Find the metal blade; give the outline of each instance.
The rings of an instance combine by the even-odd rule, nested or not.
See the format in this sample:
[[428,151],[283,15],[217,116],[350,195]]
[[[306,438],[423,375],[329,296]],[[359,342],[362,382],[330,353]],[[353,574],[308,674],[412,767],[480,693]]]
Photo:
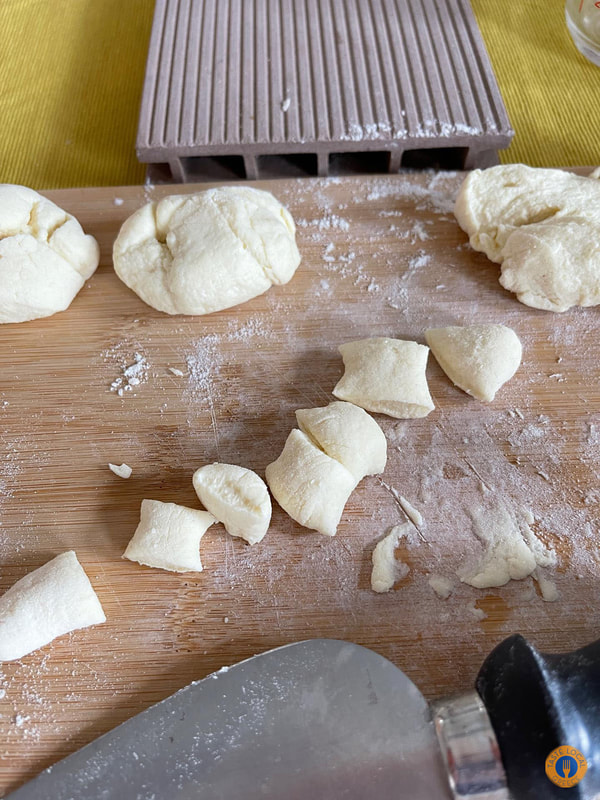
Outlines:
[[416,687],[395,665],[368,649],[341,641],[318,639],[285,646],[250,659],[195,682],[63,760],[11,795],[9,800],[70,800],[74,798],[122,800],[245,799],[366,798],[420,800],[449,800],[451,796],[428,706]]

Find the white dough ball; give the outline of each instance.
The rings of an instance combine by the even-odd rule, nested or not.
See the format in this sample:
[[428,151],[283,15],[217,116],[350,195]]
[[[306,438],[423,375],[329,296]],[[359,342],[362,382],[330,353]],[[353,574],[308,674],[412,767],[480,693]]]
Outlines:
[[21,322],[49,316],[66,309],[99,264],[99,247],[92,235],[86,235],[75,218],[33,190],[23,186],[0,184],[0,323]]
[[147,304],[169,314],[202,315],[237,305],[265,292],[271,285],[288,283],[301,261],[295,240],[295,225],[289,212],[268,192],[247,187],[213,188],[197,194],[170,196],[142,207],[125,221],[114,244],[113,257],[116,274]]

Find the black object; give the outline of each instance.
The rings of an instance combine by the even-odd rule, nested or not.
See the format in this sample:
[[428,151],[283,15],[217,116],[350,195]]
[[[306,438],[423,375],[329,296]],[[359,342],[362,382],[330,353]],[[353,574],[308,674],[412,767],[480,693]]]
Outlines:
[[[541,654],[520,635],[513,635],[498,645],[486,659],[479,673],[476,688],[486,707],[496,735],[507,774],[509,788],[515,800],[593,800],[600,794],[600,640],[576,651],[563,655]],[[545,761],[552,750],[564,745],[576,748],[585,756],[588,766],[587,773],[578,785],[570,788],[561,788],[550,781],[545,772]]]

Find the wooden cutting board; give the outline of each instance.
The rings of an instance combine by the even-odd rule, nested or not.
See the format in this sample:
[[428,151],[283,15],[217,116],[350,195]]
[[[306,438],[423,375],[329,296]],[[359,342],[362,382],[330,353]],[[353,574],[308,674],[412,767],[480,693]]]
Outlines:
[[[110,248],[122,221],[143,203],[173,191],[168,186],[49,191],[48,196],[74,214],[101,245],[101,266],[67,311],[45,320],[0,327],[0,590],[64,550],[75,549],[105,608],[107,624],[74,633],[23,659],[0,667],[0,792],[13,789],[42,769],[193,680],[266,649],[312,636],[348,639],[375,649],[404,669],[428,697],[471,687],[483,657],[502,638],[520,630],[546,651],[576,648],[599,636],[597,601],[600,573],[597,539],[600,399],[597,309],[575,310],[560,315],[528,309],[498,285],[498,267],[471,250],[450,211],[462,175],[424,173],[398,176],[260,183],[289,207],[297,222],[302,264],[293,280],[240,307],[203,317],[168,317],[146,306],[114,276]],[[141,499],[152,498],[199,507],[190,479],[197,466],[217,460],[243,465],[261,472],[279,454],[299,408],[327,404],[343,366],[336,347],[344,341],[379,335],[422,340],[425,327],[476,322],[503,322],[516,330],[524,345],[523,366],[491,405],[479,403],[454,388],[431,358],[427,371],[436,410],[423,420],[399,421],[378,417],[390,443],[386,474],[364,480],[352,496],[334,540],[304,531],[275,506],[271,530],[263,542],[251,548],[214,525],[202,540],[203,574],[179,575],[146,568],[120,559],[137,523]],[[476,590],[460,582],[455,571],[482,552],[469,516],[478,507],[493,516],[500,507],[533,511],[535,532],[558,552],[557,569],[543,571],[561,592],[558,602],[544,602],[530,577],[497,589]],[[370,591],[370,560],[375,541],[404,519],[400,494],[424,515],[421,530],[399,554],[410,565],[410,575],[386,596]],[[455,579],[455,589],[448,600],[437,598],[426,581],[431,572]],[[140,382],[117,394],[128,382],[123,370],[141,359]],[[106,465],[125,461],[134,469],[129,481],[116,477]]]

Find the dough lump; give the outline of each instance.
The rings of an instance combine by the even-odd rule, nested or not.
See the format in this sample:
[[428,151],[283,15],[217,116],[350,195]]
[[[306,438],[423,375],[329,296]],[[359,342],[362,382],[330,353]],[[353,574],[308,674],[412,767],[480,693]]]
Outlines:
[[288,283],[301,261],[295,240],[295,225],[289,212],[268,192],[247,187],[213,188],[193,195],[175,195],[147,204],[125,221],[114,244],[113,257],[115,270],[120,279],[152,307],[169,314],[202,315],[237,305],[265,292],[271,285]]
[[482,401],[491,402],[499,388],[515,374],[521,362],[522,347],[519,339],[513,330],[505,326],[496,324],[456,326],[437,329],[430,329],[425,332],[425,338],[440,366],[453,383],[465,392]]
[[387,444],[383,433],[376,422],[362,409],[345,402],[333,402],[326,407],[297,410],[296,415],[300,429],[292,430],[278,459],[266,467],[266,479],[273,495],[283,509],[299,524],[330,536],[335,535],[347,500],[358,483],[366,475],[384,471],[387,457]]
[[245,539],[250,545],[260,542],[267,532],[270,522],[272,509],[267,487],[262,479],[253,471],[236,465],[217,463],[213,463],[200,468],[193,475],[194,488],[202,504],[216,519],[224,525],[229,534]]
[[329,536],[334,536],[346,503],[357,483],[352,473],[336,460],[327,455],[314,444],[306,434],[294,428],[289,435],[282,452],[278,459],[266,467],[266,479],[272,494],[283,509],[299,524]]
[[92,235],[86,235],[75,218],[36,192],[24,186],[0,184],[0,323],[21,322],[49,316],[66,309],[99,264],[99,247]]
[[425,372],[429,348],[414,342],[381,337],[376,337],[342,344],[339,348],[344,361],[345,372],[333,391],[335,397],[355,404],[369,411],[382,413],[397,418],[414,418],[427,416],[435,407],[428,389]]
[[208,528],[217,520],[206,511],[192,509],[176,504],[146,499],[142,500],[140,522],[124,553],[123,557],[147,566],[178,572],[199,571],[203,569],[199,552],[200,540]]
[[466,177],[457,196],[454,212],[460,226],[469,235],[472,248],[485,253],[492,261],[501,264],[500,285],[516,294],[521,302],[534,308],[562,312],[573,306],[591,306],[600,304],[600,170],[596,170],[590,177],[583,177],[559,170],[533,168],[520,164],[494,167],[483,171],[475,170]]
[[351,403],[335,400],[326,407],[296,410],[296,416],[299,428],[311,438],[315,444],[329,456],[337,460],[351,472],[358,483],[364,476],[383,472],[387,459],[387,442],[383,432],[377,423],[366,411]]
[[106,622],[103,610],[87,576],[80,564],[74,551],[67,551],[26,575],[14,584],[0,599],[0,661],[9,661],[17,659],[47,644],[56,638],[74,630]]

